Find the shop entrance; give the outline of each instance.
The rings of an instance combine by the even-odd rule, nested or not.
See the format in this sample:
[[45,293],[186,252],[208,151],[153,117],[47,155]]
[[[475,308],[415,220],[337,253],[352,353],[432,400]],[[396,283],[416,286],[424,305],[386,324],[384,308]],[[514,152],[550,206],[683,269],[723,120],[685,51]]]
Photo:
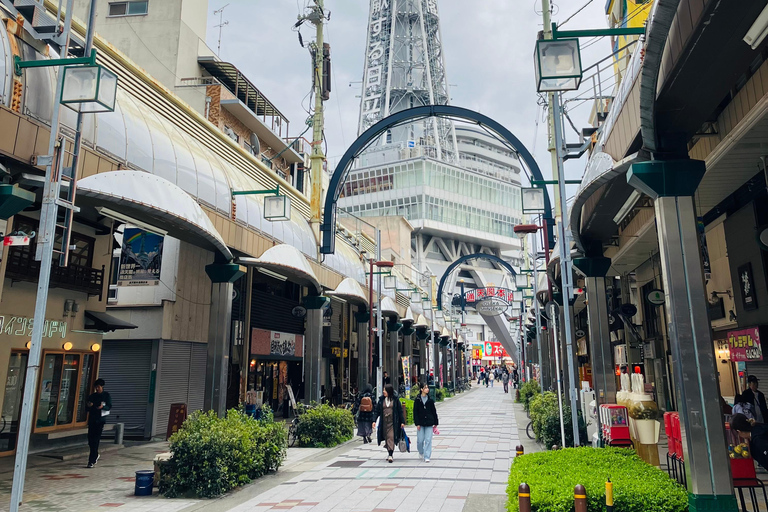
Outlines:
[[6,383],[2,411],[2,416],[0,420],[0,456],[13,454],[16,447],[23,392],[27,366],[28,352],[11,352]]
[[301,366],[300,361],[270,360],[257,359],[251,360],[251,371],[249,375],[249,389],[261,393],[263,404],[270,407],[276,417],[290,418],[292,412],[287,387],[290,386],[296,400],[300,400]]

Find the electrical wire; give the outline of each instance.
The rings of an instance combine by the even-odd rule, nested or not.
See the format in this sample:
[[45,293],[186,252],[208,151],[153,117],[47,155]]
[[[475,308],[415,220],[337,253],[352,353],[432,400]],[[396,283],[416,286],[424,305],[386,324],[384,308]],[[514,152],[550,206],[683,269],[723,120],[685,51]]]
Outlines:
[[588,6],[595,0],[588,0],[585,4],[576,11],[569,17],[564,21],[558,24],[558,27],[561,27],[571,20]]

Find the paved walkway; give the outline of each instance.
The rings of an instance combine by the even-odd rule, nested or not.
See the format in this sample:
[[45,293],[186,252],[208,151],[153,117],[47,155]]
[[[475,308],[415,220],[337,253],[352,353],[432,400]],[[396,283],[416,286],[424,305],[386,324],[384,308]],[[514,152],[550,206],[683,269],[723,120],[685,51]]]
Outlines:
[[[441,435],[434,438],[433,455],[430,463],[422,463],[415,448],[416,427],[408,427],[407,431],[413,442],[412,453],[395,453],[395,463],[390,464],[385,461],[386,451],[378,446],[360,445],[344,454],[310,469],[232,509],[232,512],[259,512],[271,510],[289,510],[293,512],[322,512],[326,511],[357,512],[462,512],[469,497],[487,505],[481,509],[489,512],[496,509],[489,502],[500,503],[505,495],[508,473],[517,442],[517,432],[513,412],[511,394],[504,394],[501,386],[474,389],[438,405]],[[496,500],[487,496],[496,495]]]
[[[501,386],[493,388],[477,388],[438,404],[441,435],[434,438],[432,461],[426,464],[417,457],[415,427],[406,427],[412,442],[412,453],[395,453],[393,465],[385,462],[386,450],[374,445],[363,445],[358,439],[334,449],[292,448],[279,472],[258,479],[251,484],[215,500],[166,499],[155,492],[151,497],[133,497],[135,470],[152,469],[153,456],[167,451],[167,443],[149,443],[103,454],[96,469],[85,469],[85,458],[62,462],[39,456],[30,457],[23,512],[93,512],[114,509],[126,512],[236,512],[273,510],[363,512],[472,511],[495,512],[504,501],[508,472],[518,438],[513,411],[512,394],[505,395]],[[0,461],[0,512],[8,511],[13,470],[12,460],[4,459]]]

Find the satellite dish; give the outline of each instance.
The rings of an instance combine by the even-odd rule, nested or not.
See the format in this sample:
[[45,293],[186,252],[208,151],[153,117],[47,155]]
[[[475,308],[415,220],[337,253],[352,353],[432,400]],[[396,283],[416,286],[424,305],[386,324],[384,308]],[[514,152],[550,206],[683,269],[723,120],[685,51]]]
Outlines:
[[250,140],[251,151],[253,155],[258,157],[261,153],[260,142],[256,134],[255,133],[251,133]]

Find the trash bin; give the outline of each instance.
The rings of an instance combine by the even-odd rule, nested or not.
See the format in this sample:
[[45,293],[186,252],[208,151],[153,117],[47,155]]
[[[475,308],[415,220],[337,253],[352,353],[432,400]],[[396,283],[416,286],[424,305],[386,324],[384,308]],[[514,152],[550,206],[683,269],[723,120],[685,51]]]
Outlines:
[[134,496],[151,496],[153,491],[155,470],[140,470],[135,472],[135,487]]

